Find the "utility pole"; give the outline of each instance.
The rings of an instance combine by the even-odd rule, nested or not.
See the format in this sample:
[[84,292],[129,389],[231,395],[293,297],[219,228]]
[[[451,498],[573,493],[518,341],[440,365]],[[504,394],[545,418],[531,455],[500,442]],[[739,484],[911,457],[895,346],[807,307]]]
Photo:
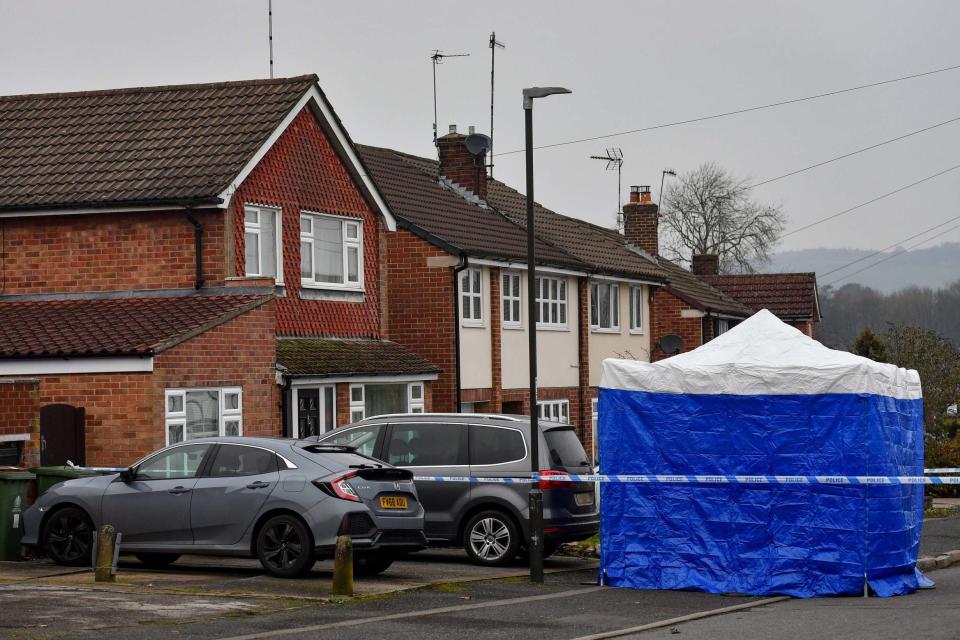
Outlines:
[[436,71],[437,65],[441,64],[445,58],[456,57],[469,57],[470,53],[462,54],[444,54],[439,50],[435,50],[430,57],[433,69],[433,105],[434,109],[433,132],[433,142],[436,143],[438,128],[437,101],[437,94]]
[[269,51],[269,76],[272,80],[274,77],[274,65],[273,44],[272,11],[272,0],[268,0],[268,29]]
[[489,172],[489,176],[493,178],[493,142],[494,120],[494,106],[495,52],[497,48],[505,49],[505,44],[497,41],[495,32],[492,32],[489,39],[489,47],[491,51],[491,89],[490,112],[490,137],[489,152],[490,156]]

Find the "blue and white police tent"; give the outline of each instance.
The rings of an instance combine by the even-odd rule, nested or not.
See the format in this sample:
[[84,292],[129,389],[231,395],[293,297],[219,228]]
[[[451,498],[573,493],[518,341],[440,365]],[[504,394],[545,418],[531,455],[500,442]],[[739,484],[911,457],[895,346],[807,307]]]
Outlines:
[[[915,570],[922,522],[922,484],[817,483],[815,476],[923,476],[923,411],[918,373],[827,348],[764,310],[696,350],[654,363],[612,359],[604,361],[599,402],[600,474],[660,474],[664,482],[604,482],[601,495],[601,578],[607,585],[645,589],[691,589],[717,593],[780,594],[802,597],[865,593],[865,581],[878,596],[912,593],[925,578]],[[773,476],[792,476],[798,484],[777,481]]]

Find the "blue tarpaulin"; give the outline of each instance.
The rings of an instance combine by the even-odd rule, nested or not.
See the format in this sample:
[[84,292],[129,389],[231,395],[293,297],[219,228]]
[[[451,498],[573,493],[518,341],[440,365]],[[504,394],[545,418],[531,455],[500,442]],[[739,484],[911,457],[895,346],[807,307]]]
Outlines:
[[[599,406],[599,443],[601,474],[855,476],[906,476],[923,474],[923,425],[919,378],[915,372],[830,350],[763,311],[697,350],[655,363],[605,360]],[[863,593],[865,579],[880,597],[910,593],[919,586],[915,566],[922,522],[922,486],[737,485],[604,483],[601,490],[601,569],[606,585],[648,589],[693,589],[716,593],[781,594],[802,597]]]

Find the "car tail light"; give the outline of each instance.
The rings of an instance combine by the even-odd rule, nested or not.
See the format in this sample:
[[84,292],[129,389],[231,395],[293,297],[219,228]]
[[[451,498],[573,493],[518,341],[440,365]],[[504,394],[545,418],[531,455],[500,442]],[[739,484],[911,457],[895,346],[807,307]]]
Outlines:
[[329,481],[314,480],[313,484],[329,495],[345,500],[357,502],[361,502],[362,500],[353,487],[349,484],[349,480],[357,475],[355,471]]
[[[550,470],[543,470],[539,472],[540,479],[538,483],[539,488],[543,491],[561,488],[567,488],[571,487],[570,474],[562,471]],[[550,477],[559,478],[556,480],[545,480],[544,477]]]

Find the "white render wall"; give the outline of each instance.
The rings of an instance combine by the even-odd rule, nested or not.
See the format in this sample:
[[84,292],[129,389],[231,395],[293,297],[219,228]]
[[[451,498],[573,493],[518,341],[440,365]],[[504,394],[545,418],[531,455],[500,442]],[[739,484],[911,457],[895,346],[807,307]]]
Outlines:
[[[578,387],[578,337],[579,323],[577,277],[570,276],[565,278],[567,283],[567,329],[540,329],[537,334],[538,350],[538,387]],[[526,273],[521,270],[521,310],[522,326],[518,328],[502,327],[502,389],[525,389],[529,386],[528,349],[528,335],[527,282]],[[544,276],[559,277],[552,274],[543,273]]]
[[644,303],[642,332],[630,332],[630,283],[619,282],[620,329],[618,333],[602,332],[591,330],[589,334],[589,386],[599,386],[603,360],[607,358],[629,358],[650,362],[650,336],[649,287],[642,285]]
[[461,389],[492,388],[491,329],[490,304],[490,269],[486,267],[479,267],[482,275],[482,295],[483,317],[482,327],[471,324],[464,324],[462,317],[462,296],[458,290],[458,309],[460,313],[461,363]]

